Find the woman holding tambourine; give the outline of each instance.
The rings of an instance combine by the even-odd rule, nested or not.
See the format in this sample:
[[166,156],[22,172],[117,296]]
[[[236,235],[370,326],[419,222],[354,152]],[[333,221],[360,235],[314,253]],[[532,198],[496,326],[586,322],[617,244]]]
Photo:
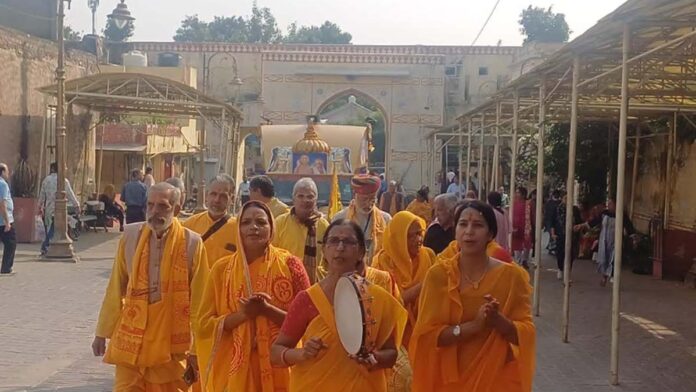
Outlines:
[[455,210],[455,236],[459,250],[456,254],[435,264],[427,273],[420,295],[418,317],[409,347],[413,370],[412,391],[417,392],[433,391],[444,392],[465,391],[488,392],[530,392],[534,370],[535,332],[529,300],[531,289],[527,272],[517,265],[500,261],[488,256],[486,252],[487,245],[495,238],[497,230],[495,215],[490,206],[475,200],[467,200]]
[[[395,363],[408,313],[391,294],[382,288],[369,282],[356,273],[366,253],[365,239],[361,228],[348,220],[339,219],[328,226],[323,239],[323,253],[328,265],[328,276],[297,296],[290,307],[278,337],[273,345],[271,358],[274,366],[292,367],[290,379],[290,391],[324,390],[329,391],[366,391],[383,392],[387,390],[387,372]],[[295,348],[301,340],[303,348]]]

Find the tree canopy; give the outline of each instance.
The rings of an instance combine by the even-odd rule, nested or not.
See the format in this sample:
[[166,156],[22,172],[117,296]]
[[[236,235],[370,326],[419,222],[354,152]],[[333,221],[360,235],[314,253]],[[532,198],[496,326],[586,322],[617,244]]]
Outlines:
[[63,34],[64,40],[69,41],[81,41],[83,33],[74,29],[70,26],[66,25],[63,30]]
[[279,29],[275,18],[268,7],[260,8],[254,3],[251,16],[247,17],[239,16],[217,16],[211,21],[203,21],[196,15],[185,17],[173,38],[176,42],[222,42],[245,43],[286,43],[343,44],[349,44],[352,39],[351,34],[342,31],[340,27],[334,23],[327,21],[320,26],[304,26],[298,27],[296,23],[291,24],[286,35]]
[[530,5],[520,15],[519,23],[521,27],[520,32],[525,35],[524,43],[532,42],[553,43],[564,43],[568,41],[571,31],[563,13],[554,13],[552,7],[546,9],[542,7],[534,7]]
[[347,32],[343,32],[337,24],[326,20],[321,26],[303,26],[298,28],[296,23],[291,24],[283,41],[289,43],[327,44],[350,44],[353,36]]

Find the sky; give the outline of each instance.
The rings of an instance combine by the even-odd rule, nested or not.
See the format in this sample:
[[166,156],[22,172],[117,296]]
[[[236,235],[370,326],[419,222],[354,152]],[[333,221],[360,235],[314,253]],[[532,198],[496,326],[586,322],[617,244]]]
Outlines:
[[[283,32],[292,21],[302,25],[319,25],[328,20],[337,23],[343,30],[353,34],[353,44],[375,44],[398,45],[418,44],[427,45],[471,45],[497,0],[266,0],[258,0],[259,7],[269,7]],[[184,16],[197,14],[202,20],[211,20],[213,16],[250,15],[253,0],[125,0],[135,19],[136,26],[133,41],[170,41]],[[521,45],[523,38],[519,31],[518,21],[520,12],[529,5],[545,7],[553,5],[554,11],[564,13],[572,31],[571,39],[590,28],[601,18],[621,5],[625,0],[500,0],[498,7],[476,45],[496,45],[500,40],[503,45]],[[87,5],[87,0],[73,0],[71,9],[67,11],[66,23],[75,29],[87,33],[91,32],[91,12]],[[119,0],[101,0],[97,15],[97,29],[101,32],[106,22],[106,17],[115,7]]]

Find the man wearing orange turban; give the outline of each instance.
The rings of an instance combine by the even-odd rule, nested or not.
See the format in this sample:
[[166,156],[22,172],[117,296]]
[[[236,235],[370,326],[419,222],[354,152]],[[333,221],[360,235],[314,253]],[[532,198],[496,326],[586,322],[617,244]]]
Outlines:
[[371,261],[373,256],[382,248],[382,239],[385,228],[391,219],[391,215],[385,212],[376,207],[377,193],[380,189],[381,181],[379,177],[365,174],[360,174],[354,176],[351,180],[351,187],[353,191],[353,199],[348,207],[337,213],[332,220],[343,219],[350,219],[361,227],[365,235],[368,252],[366,256],[366,260]]

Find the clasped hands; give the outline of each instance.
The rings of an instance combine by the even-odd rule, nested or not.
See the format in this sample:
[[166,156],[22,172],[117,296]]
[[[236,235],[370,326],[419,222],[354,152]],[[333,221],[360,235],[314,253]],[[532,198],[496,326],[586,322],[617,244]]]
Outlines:
[[488,294],[483,297],[486,301],[479,309],[476,319],[474,320],[479,330],[483,329],[486,327],[501,331],[509,322],[509,320],[499,312],[500,304],[498,300],[489,294]]
[[265,315],[267,311],[271,309],[272,305],[270,303],[272,299],[270,295],[263,292],[253,293],[250,297],[244,298],[240,298],[239,302],[241,306],[241,311],[247,319],[254,319],[261,315]]

